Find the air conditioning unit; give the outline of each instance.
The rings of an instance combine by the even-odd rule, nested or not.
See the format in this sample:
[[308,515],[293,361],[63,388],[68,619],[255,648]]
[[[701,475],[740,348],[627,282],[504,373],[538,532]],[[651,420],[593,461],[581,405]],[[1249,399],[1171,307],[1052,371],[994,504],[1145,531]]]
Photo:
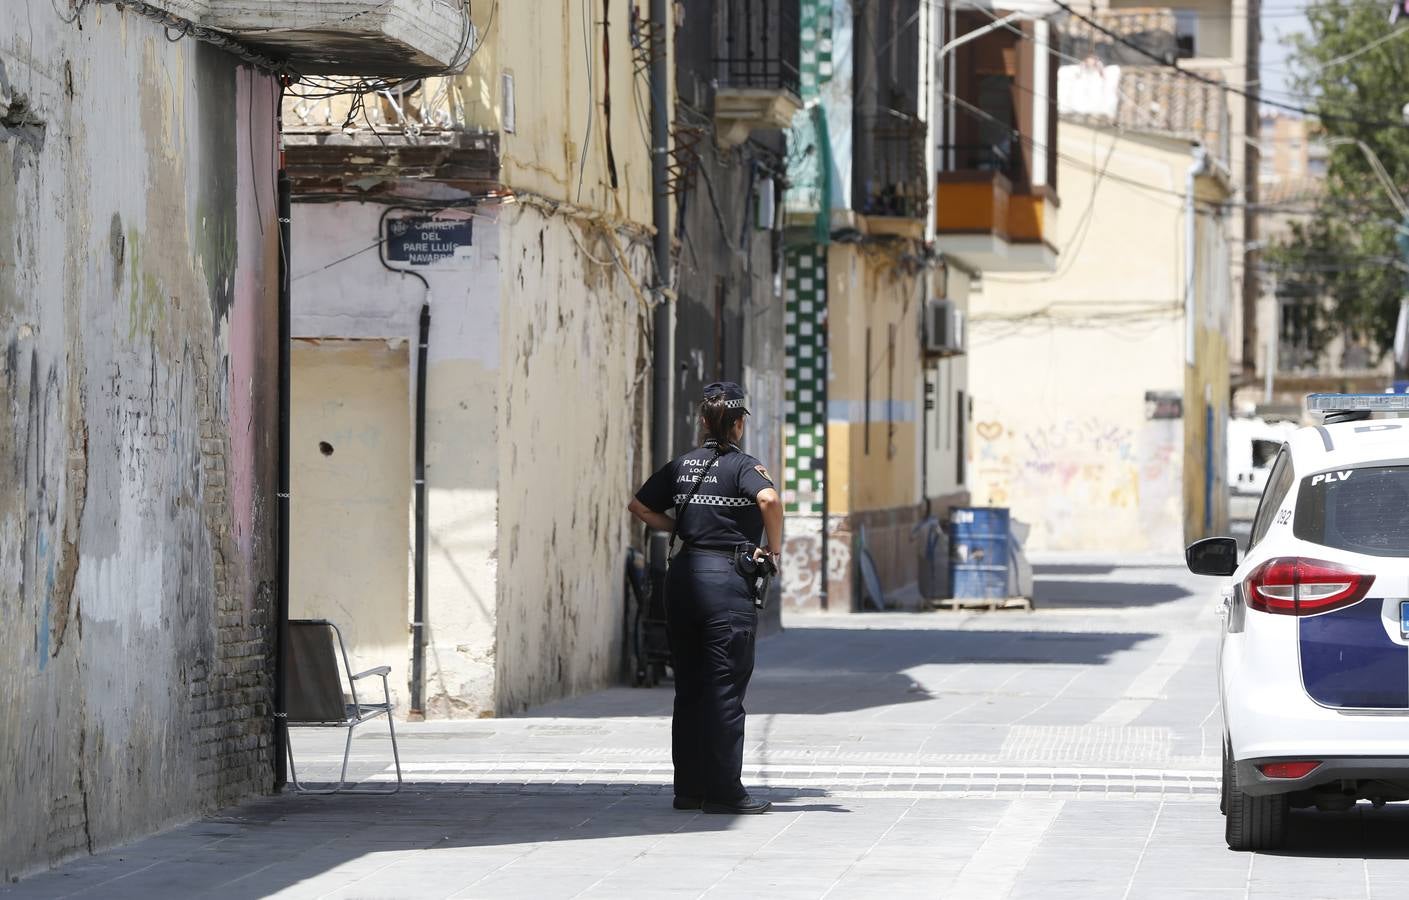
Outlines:
[[966,350],[964,328],[964,312],[952,301],[931,298],[926,304],[924,312],[924,326],[923,343],[926,354],[937,356],[952,356],[964,354]]

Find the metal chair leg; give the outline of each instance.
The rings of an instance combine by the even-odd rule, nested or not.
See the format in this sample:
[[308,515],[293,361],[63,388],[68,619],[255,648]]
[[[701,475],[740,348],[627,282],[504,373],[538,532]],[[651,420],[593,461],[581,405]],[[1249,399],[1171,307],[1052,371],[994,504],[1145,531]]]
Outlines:
[[357,723],[350,723],[347,728],[347,737],[345,743],[345,749],[338,786],[339,790],[344,789],[347,784],[347,770],[349,763],[353,733]]
[[[394,727],[394,719],[391,707],[387,675],[382,675],[387,718],[397,779],[396,784],[389,789],[347,788],[341,792],[351,794],[379,794],[386,795],[398,793],[403,784],[403,779]],[[349,731],[349,747],[351,738]]]
[[295,792],[301,792],[304,790],[298,781],[291,744],[287,728],[284,737],[284,743],[287,755],[290,779],[289,783]]
[[399,760],[399,755],[394,728],[394,717],[390,711],[389,688],[387,685],[385,676],[383,676],[384,686],[384,691],[387,697],[388,709],[387,718],[397,778],[397,783],[396,790],[399,791],[403,782],[402,773]]
[[[317,795],[324,795],[337,793],[342,790],[341,785],[330,788],[312,788],[306,787],[299,782],[296,773],[292,748],[292,741],[286,734],[285,746],[288,754],[290,779],[289,784],[293,791],[300,794]],[[345,778],[346,757],[345,757],[343,778]],[[349,729],[349,742],[350,744],[351,729]]]

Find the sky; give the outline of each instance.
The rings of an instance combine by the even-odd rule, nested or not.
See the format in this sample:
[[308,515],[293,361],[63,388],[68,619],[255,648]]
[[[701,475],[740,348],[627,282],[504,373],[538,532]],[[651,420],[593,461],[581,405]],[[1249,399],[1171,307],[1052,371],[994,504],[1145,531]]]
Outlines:
[[1286,70],[1291,49],[1286,39],[1289,34],[1305,33],[1309,30],[1305,17],[1300,12],[1311,0],[1265,0],[1263,7],[1263,31],[1261,47],[1261,81],[1272,97],[1294,103],[1285,93],[1270,93],[1274,91],[1291,91],[1290,74]]

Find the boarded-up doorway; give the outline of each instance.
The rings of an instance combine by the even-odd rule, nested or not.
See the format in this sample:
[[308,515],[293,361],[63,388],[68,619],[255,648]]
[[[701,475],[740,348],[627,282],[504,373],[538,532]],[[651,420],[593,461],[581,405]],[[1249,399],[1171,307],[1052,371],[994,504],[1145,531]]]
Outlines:
[[[366,340],[295,341],[292,352],[290,618],[327,618],[342,628],[354,672],[384,664],[392,666],[389,682],[399,715],[405,715],[408,698],[409,644],[409,547],[412,467],[408,345]],[[379,679],[374,679],[365,686],[380,691]]]

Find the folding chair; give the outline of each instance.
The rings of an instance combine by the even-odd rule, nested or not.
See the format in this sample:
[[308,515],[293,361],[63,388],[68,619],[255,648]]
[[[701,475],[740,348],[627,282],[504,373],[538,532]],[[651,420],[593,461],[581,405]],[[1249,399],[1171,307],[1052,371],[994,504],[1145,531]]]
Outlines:
[[[289,620],[286,689],[286,726],[344,727],[348,730],[340,778],[337,787],[314,789],[304,787],[297,779],[291,742],[287,740],[290,780],[293,791],[311,794],[351,793],[390,794],[400,790],[402,779],[387,680],[391,667],[383,665],[358,673],[352,673],[340,630],[331,621],[320,619]],[[383,715],[387,718],[398,782],[389,789],[350,788],[346,777],[355,726]],[[381,676],[385,701],[379,703],[361,703],[357,691],[357,681],[372,676]],[[350,700],[343,690],[343,675],[350,689]]]

